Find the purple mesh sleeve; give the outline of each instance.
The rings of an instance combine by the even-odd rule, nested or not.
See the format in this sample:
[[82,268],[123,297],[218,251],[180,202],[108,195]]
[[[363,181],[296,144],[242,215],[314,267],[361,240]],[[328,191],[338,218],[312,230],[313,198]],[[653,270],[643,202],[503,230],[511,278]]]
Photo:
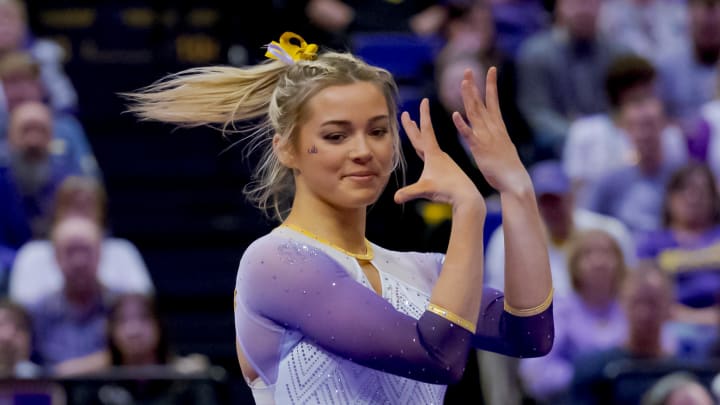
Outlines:
[[[317,249],[288,239],[264,238],[255,242],[243,255],[238,275],[238,295],[249,310],[279,327],[299,331],[306,338],[328,351],[364,366],[417,380],[439,384],[454,383],[460,379],[464,370],[472,338],[469,332],[430,312],[425,312],[418,321],[397,311],[385,300],[350,277],[341,265]],[[256,338],[251,335],[245,339]]]
[[485,288],[482,299],[481,313],[479,318],[476,332],[472,343],[475,348],[494,352],[514,357],[536,357],[543,356],[550,352],[554,339],[554,322],[552,304],[545,310],[535,315],[524,317],[516,316],[504,310],[504,297],[502,293],[490,288]]

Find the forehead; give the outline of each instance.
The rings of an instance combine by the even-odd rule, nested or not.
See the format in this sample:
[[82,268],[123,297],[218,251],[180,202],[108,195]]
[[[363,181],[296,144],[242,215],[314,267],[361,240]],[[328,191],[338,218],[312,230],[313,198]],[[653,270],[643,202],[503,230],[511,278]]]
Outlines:
[[306,106],[307,118],[305,123],[319,125],[327,121],[363,121],[376,116],[389,114],[387,101],[383,93],[377,85],[369,82],[358,82],[350,84],[330,86],[320,91],[309,100]]

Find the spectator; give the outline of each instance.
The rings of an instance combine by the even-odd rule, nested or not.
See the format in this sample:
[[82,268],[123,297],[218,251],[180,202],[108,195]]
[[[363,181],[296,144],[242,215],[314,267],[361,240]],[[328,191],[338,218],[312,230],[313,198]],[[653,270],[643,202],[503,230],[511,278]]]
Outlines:
[[[17,106],[25,102],[38,102],[47,103],[47,93],[40,76],[40,66],[27,51],[14,51],[6,54],[0,58],[0,84],[4,90],[8,112],[12,112]],[[78,168],[85,174],[100,177],[100,171],[83,127],[79,120],[73,115],[64,111],[53,110],[52,115],[54,136],[51,146],[53,153],[67,160],[68,164]],[[2,155],[2,144],[7,135],[5,129],[7,120],[0,115],[0,155]]]
[[614,169],[599,177],[593,188],[589,190],[588,209],[599,213],[616,217],[626,224],[636,237],[642,233],[660,229],[662,225],[662,204],[668,179],[680,165],[667,161],[662,143],[662,134],[659,127],[659,110],[648,106],[650,108],[630,108],[625,118],[627,131],[637,158],[637,163]]
[[611,36],[628,47],[635,53],[654,62],[668,53],[676,50],[687,45],[686,38],[688,34],[687,19],[687,7],[681,2],[662,0],[608,0],[602,2],[599,18],[599,26],[602,33],[607,36]]
[[683,371],[678,371],[667,375],[659,380],[643,395],[641,405],[711,405],[715,404],[708,389],[702,385],[698,379],[693,374]]
[[619,289],[626,272],[622,251],[616,241],[606,232],[598,230],[590,230],[574,236],[568,255],[568,268],[573,289],[572,293],[556,299],[555,316],[557,316],[555,342],[550,353],[544,357],[520,360],[520,374],[526,390],[531,397],[540,403],[547,404],[555,404],[562,401],[568,392],[573,374],[573,361],[581,354],[596,350],[603,350],[620,344],[626,339],[627,331],[626,319],[619,302]]
[[493,18],[497,33],[497,41],[498,47],[504,51],[509,57],[514,60],[521,45],[527,38],[540,31],[547,28],[551,23],[551,17],[544,0],[489,0],[492,4]]
[[[449,116],[455,111],[464,111],[458,81],[461,77],[465,68],[471,68],[474,72],[481,73],[491,66],[498,67],[498,86],[499,98],[505,121],[514,143],[518,149],[524,162],[530,162],[533,158],[532,134],[516,103],[516,68],[513,58],[498,47],[496,31],[493,22],[493,10],[489,0],[474,0],[467,6],[459,6],[448,7],[450,15],[444,29],[445,44],[441,49],[435,63],[435,87],[441,107],[436,110],[445,116],[434,116],[433,124],[441,130],[437,133],[457,133]],[[441,137],[440,142],[446,141],[449,137]]]
[[32,331],[31,320],[29,315],[23,307],[8,300],[4,299],[0,301],[0,379],[5,378],[29,378],[39,376],[42,372],[41,368],[30,360],[32,348]]
[[698,119],[701,106],[714,98],[717,90],[717,66],[720,59],[720,0],[686,0],[689,19],[689,40],[687,44],[666,55],[658,64],[663,99],[668,110],[668,114],[686,133],[691,132]]
[[[126,239],[112,236],[107,218],[107,199],[104,189],[98,180],[90,177],[69,176],[62,183],[56,193],[53,210],[53,223],[57,224],[63,219],[70,216],[82,216],[98,224],[104,231],[98,272],[98,276],[103,286],[119,292],[137,292],[149,294],[153,293],[153,283],[143,259],[136,246]],[[54,258],[52,243],[44,239],[37,239],[23,245],[18,252],[15,264],[12,269],[9,290],[10,296],[18,302],[29,305],[35,302],[41,297],[62,286],[62,274]]]
[[47,236],[51,212],[55,191],[65,177],[78,172],[76,168],[70,166],[63,160],[52,154],[50,148],[53,137],[51,112],[44,104],[36,102],[26,102],[15,108],[11,116],[8,138],[10,174],[21,196],[25,213],[31,226],[33,237],[43,237]]
[[556,0],[554,10],[556,20],[554,26],[538,33],[527,39],[521,46],[517,54],[518,76],[518,104],[533,131],[539,160],[560,157],[570,123],[580,117],[607,111],[608,107],[606,97],[597,93],[602,86],[607,67],[614,58],[626,51],[623,46],[604,37],[597,29],[597,19],[601,0]]
[[209,360],[206,356],[197,353],[184,356],[178,354],[173,351],[165,328],[153,298],[145,294],[130,293],[117,296],[109,312],[108,323],[108,349],[90,355],[86,357],[71,360],[56,367],[56,372],[61,375],[65,375],[100,372],[111,367],[135,367],[166,366],[179,373],[190,373],[206,371],[210,365]]
[[720,267],[718,267],[717,250],[720,245],[720,198],[714,177],[708,166],[702,163],[694,162],[677,170],[669,180],[666,191],[663,210],[663,228],[657,231],[644,234],[638,243],[638,254],[643,258],[651,258],[657,260],[660,267],[664,272],[673,278],[677,293],[677,304],[673,309],[674,319],[683,330],[683,356],[705,357],[711,352],[713,340],[717,335],[720,282]]
[[[53,110],[73,113],[77,111],[77,94],[71,81],[64,71],[64,50],[56,43],[50,40],[37,38],[32,34],[28,25],[25,4],[22,0],[0,0],[0,58],[9,52],[20,50],[28,51],[40,66],[40,76],[49,97],[49,102]],[[0,117],[6,111],[2,89],[0,87]]]
[[[563,163],[566,171],[573,181],[579,206],[590,207],[593,188],[597,186],[598,179],[619,168],[633,167],[639,160],[638,156],[641,152],[645,154],[644,170],[643,177],[656,177],[672,168],[685,163],[688,159],[686,142],[680,129],[673,125],[668,125],[659,96],[656,93],[656,71],[652,64],[643,57],[627,54],[616,58],[609,66],[605,81],[605,88],[612,107],[611,113],[603,113],[575,120],[571,125],[563,153]],[[660,150],[652,154],[652,145],[658,142]],[[658,138],[654,143],[650,138]],[[628,177],[623,182],[632,179]]]
[[613,381],[606,372],[608,365],[621,360],[674,360],[673,354],[668,352],[663,341],[662,328],[670,318],[673,295],[672,283],[657,267],[654,263],[644,261],[633,271],[629,272],[622,286],[620,297],[627,319],[628,338],[623,344],[604,350],[588,352],[577,357],[574,363],[574,374],[571,386],[571,399],[569,403],[574,405],[605,404],[638,404],[644,391],[642,386],[634,386],[635,392],[614,392]]
[[35,331],[35,348],[42,364],[49,369],[64,361],[85,356],[107,348],[106,323],[111,302],[116,293],[102,287],[97,277],[102,235],[99,226],[91,220],[77,216],[62,219],[53,229],[52,238],[57,262],[63,276],[62,287],[44,296],[35,304],[29,307]]

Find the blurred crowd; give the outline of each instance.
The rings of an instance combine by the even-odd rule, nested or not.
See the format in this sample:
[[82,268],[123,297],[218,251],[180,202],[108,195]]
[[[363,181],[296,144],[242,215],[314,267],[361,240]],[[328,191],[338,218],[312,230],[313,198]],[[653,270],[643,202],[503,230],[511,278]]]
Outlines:
[[[264,44],[286,30],[298,32],[311,42],[378,58],[398,78],[402,107],[413,107],[421,96],[431,98],[433,121],[441,146],[468,172],[493,207],[494,192],[475,168],[449,117],[463,108],[458,84],[465,68],[482,77],[490,66],[498,66],[500,102],[508,129],[532,177],[539,208],[545,222],[555,291],[556,336],[553,351],[543,358],[517,359],[477,352],[478,378],[485,404],[592,404],[713,404],[720,393],[711,382],[720,366],[720,228],[720,0],[372,0],[275,0],[267,7],[276,19],[260,31],[273,33]],[[211,364],[203,353],[175,353],[165,332],[152,273],[134,242],[113,234],[104,177],[81,118],[75,83],[65,72],[63,47],[32,32],[25,4],[20,0],[0,0],[0,298],[0,375],[7,377],[64,376],[101,372],[119,366],[167,366],[179,372],[205,371]],[[504,264],[502,220],[491,211],[486,224],[486,282],[502,291]],[[441,205],[418,203],[414,212],[422,222],[423,248],[444,249],[451,212]],[[387,46],[400,37],[407,48],[424,50],[415,67],[397,56],[372,54],[373,46]],[[252,53],[233,46],[224,63],[242,65]],[[408,153],[408,178],[423,168]],[[243,45],[261,47],[250,37]]]

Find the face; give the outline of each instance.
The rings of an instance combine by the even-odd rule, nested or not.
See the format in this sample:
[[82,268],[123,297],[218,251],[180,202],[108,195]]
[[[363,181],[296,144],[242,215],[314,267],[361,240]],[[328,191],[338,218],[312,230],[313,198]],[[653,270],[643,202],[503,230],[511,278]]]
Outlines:
[[687,226],[699,226],[711,224],[713,215],[713,198],[712,187],[715,187],[703,172],[696,170],[687,175],[680,187],[670,192],[669,199],[669,209],[672,224]]
[[20,11],[16,6],[16,5],[6,1],[7,2],[0,2],[0,54],[1,52],[19,48],[24,37],[24,23],[22,19]]
[[578,39],[591,39],[595,37],[596,33],[596,24],[599,12],[600,0],[557,0],[557,9],[559,18],[567,28],[572,36]]
[[669,287],[659,274],[652,274],[641,280],[631,277],[624,287],[622,295],[623,303],[628,321],[628,325],[637,333],[642,334],[656,334],[664,322],[669,318],[671,302],[671,299]]
[[3,77],[2,82],[3,89],[7,102],[9,110],[13,110],[17,106],[27,101],[31,101],[42,102],[44,95],[43,87],[39,79],[31,73],[19,72],[17,73],[9,73]]
[[153,315],[146,305],[140,298],[135,299],[125,299],[122,303],[116,314],[115,327],[111,332],[112,338],[124,358],[135,358],[148,355],[154,353],[159,343],[159,332],[157,323],[153,317]]
[[[448,112],[452,112],[456,111],[464,113],[464,104],[462,98],[460,82],[462,82],[464,75],[464,71],[468,68],[472,70],[475,77],[482,77],[484,73],[480,62],[474,58],[462,58],[456,61],[451,62],[445,67],[439,76],[438,91],[438,96],[444,107]],[[481,95],[484,99],[484,88],[480,88]]]
[[566,224],[570,219],[572,211],[572,197],[568,194],[556,194],[547,193],[539,195],[537,199],[540,212],[543,219],[550,229],[552,229],[556,226],[561,226]]
[[710,394],[706,388],[696,383],[688,383],[679,388],[674,389],[664,403],[668,405],[711,405],[715,404]]
[[297,141],[294,145],[279,146],[282,163],[295,170],[296,198],[309,198],[339,209],[352,209],[363,208],[375,202],[385,187],[393,167],[393,142],[396,135],[392,133],[389,113],[385,97],[375,85],[365,82],[329,87],[321,91],[309,100],[306,106],[307,118],[300,126]]
[[49,152],[49,146],[52,139],[52,119],[51,114],[47,107],[39,103],[27,103],[19,106],[12,112],[10,119],[10,123],[8,135],[8,141],[12,150],[26,162],[36,162],[45,160]]
[[639,154],[649,157],[654,157],[660,154],[661,146],[661,133],[665,124],[665,118],[661,101],[651,93],[650,88],[639,88],[624,94],[619,114],[620,125],[625,129]]
[[615,296],[617,280],[620,274],[620,270],[622,263],[615,250],[612,239],[608,235],[601,233],[591,233],[584,237],[579,247],[579,255],[577,264],[578,268],[578,287],[581,293],[587,293],[609,299]]
[[689,1],[689,16],[692,35],[693,40],[700,49],[714,49],[720,46],[720,2],[714,1]]
[[20,327],[19,322],[14,313],[7,309],[0,309],[0,365],[5,364],[14,364],[18,361],[28,359],[30,354],[30,339],[29,331]]
[[63,274],[65,282],[65,288],[73,293],[87,293],[96,289],[97,285],[97,270],[100,254],[100,242],[96,233],[90,232],[85,225],[81,228],[75,229],[68,231],[60,237],[55,240],[55,252],[58,265]]

